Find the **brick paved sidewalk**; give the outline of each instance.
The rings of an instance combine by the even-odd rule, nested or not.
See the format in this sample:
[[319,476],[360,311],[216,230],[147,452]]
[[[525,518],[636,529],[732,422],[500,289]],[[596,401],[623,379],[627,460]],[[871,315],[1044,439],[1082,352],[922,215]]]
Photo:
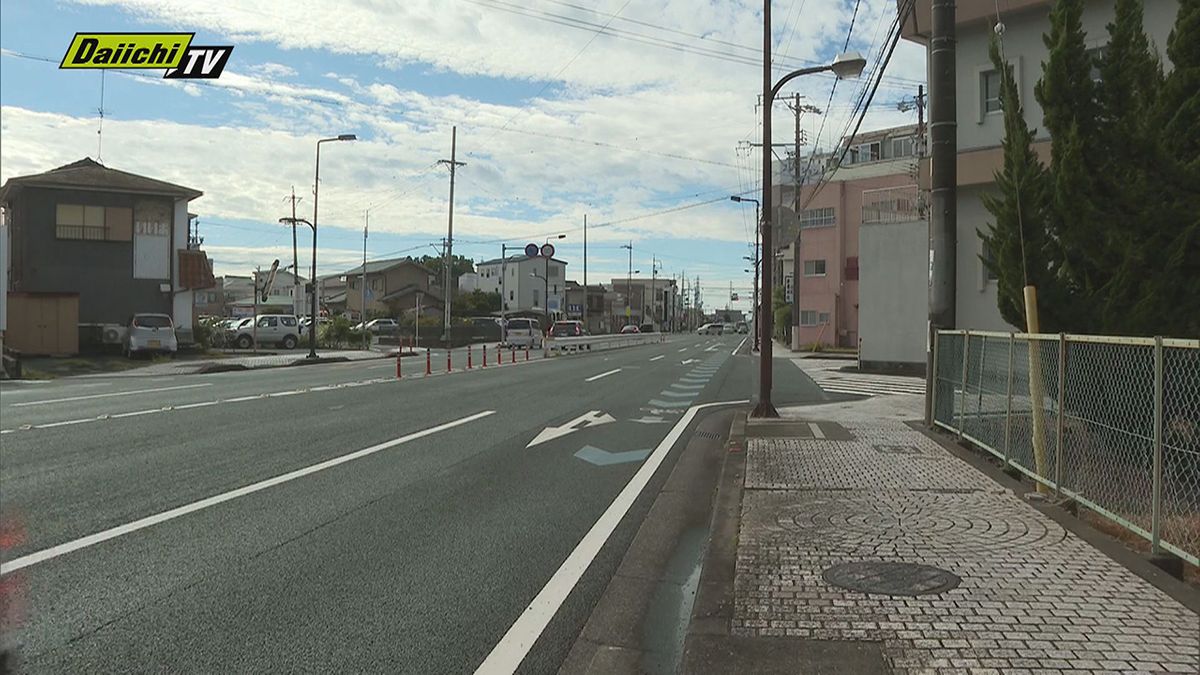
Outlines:
[[[896,673],[1003,673],[1200,672],[1200,617],[915,430],[894,419],[849,414],[842,423],[853,440],[749,438],[737,554],[731,631],[734,636],[773,636],[829,640],[880,641],[886,660]],[[955,588],[939,593],[903,596],[851,591],[826,581],[823,575],[831,566],[858,561],[900,561],[939,567],[962,579]],[[933,582],[920,571],[899,580]]]

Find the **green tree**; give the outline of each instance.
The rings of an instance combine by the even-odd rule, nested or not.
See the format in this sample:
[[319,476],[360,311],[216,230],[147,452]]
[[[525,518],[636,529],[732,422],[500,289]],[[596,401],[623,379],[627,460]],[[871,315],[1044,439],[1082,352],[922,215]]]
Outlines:
[[[441,256],[434,256],[426,255],[416,260],[434,273],[436,280],[436,284],[441,285],[444,281],[444,258]],[[474,272],[475,270],[473,261],[468,257],[457,255],[453,255],[451,269],[453,277],[456,279],[467,273]]]
[[477,289],[469,293],[460,294],[452,300],[452,313],[456,315],[474,316],[491,314],[500,311],[501,296],[498,292],[486,293],[481,290]]
[[1041,330],[1057,331],[1065,327],[1071,301],[1060,276],[1062,269],[1062,256],[1055,239],[1049,235],[1049,176],[1033,149],[1033,133],[1027,125],[1011,65],[1003,61],[998,40],[992,39],[990,57],[1001,78],[1000,97],[1004,118],[1003,167],[994,175],[999,194],[985,194],[981,200],[993,218],[987,230],[978,232],[991,254],[982,261],[997,278],[998,307],[1004,320],[1014,326],[1025,327],[1024,286],[1033,285],[1039,290]]

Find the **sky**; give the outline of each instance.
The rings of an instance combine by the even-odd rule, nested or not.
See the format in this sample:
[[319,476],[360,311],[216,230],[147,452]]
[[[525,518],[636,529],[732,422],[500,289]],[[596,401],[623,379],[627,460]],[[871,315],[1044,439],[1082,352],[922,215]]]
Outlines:
[[[290,263],[292,232],[278,218],[291,215],[293,189],[298,216],[312,219],[316,139],[353,132],[358,141],[322,144],[318,220],[318,273],[347,271],[362,260],[364,224],[368,258],[436,255],[447,232],[449,181],[452,129],[457,127],[454,209],[454,252],[479,261],[499,257],[502,243],[519,246],[556,237],[557,257],[568,262],[568,279],[583,281],[583,220],[587,215],[587,280],[592,284],[628,275],[699,278],[705,307],[750,308],[753,205],[731,203],[729,194],[757,195],[762,155],[745,144],[761,141],[762,3],[730,0],[292,0],[288,3],[172,0],[6,0],[0,7],[0,180],[40,172],[89,156],[115,168],[185,185],[205,192],[190,206],[217,274],[245,274],[276,259]],[[828,62],[848,44],[873,63],[896,12],[896,0],[775,0],[772,45],[777,77],[792,69]],[[75,32],[195,31],[195,45],[234,45],[225,73],[217,80],[163,80],[159,71],[60,70],[57,66]],[[797,79],[784,93],[798,92],[824,112],[800,120],[812,148],[834,144],[866,79],[841,81],[822,73]],[[915,113],[897,109],[925,79],[924,49],[901,40],[862,126],[863,131],[916,122]],[[793,113],[777,103],[772,118],[776,143],[793,141]],[[304,268],[312,234],[297,233]]]

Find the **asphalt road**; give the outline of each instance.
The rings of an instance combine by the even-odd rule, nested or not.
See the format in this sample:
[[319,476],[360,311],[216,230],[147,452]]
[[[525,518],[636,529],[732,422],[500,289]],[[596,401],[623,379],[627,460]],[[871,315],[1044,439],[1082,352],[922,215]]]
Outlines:
[[[19,594],[21,654],[29,672],[473,672],[500,643],[512,659],[511,628],[646,462],[665,460],[654,476],[659,480],[689,436],[679,424],[690,406],[751,398],[757,361],[738,348],[743,336],[682,336],[657,344],[492,367],[423,378],[423,360],[405,359],[406,378],[395,380],[392,360],[162,378],[88,378],[0,388],[0,515],[21,533],[0,554],[2,580]],[[561,663],[648,506],[639,498],[580,577],[546,613],[547,623],[517,652],[523,672],[553,672]],[[799,370],[782,360],[776,366],[776,399],[780,404],[828,400]]]

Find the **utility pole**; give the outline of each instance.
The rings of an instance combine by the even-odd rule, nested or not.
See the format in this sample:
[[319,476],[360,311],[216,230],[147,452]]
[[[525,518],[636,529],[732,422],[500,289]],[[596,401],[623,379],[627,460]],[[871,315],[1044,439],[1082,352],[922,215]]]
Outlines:
[[[291,220],[293,239],[293,263],[292,267],[294,284],[293,291],[293,312],[299,315],[302,313],[300,305],[301,300],[300,285],[298,274],[299,270],[298,263],[298,259],[296,221],[296,203],[302,199],[296,196],[293,184],[290,197],[286,197],[284,201],[290,201],[292,208],[292,222]],[[315,279],[313,279],[314,291],[315,293]]]
[[[774,252],[770,215],[774,206],[772,199],[772,167],[771,163],[772,119],[770,101],[773,96],[771,46],[771,0],[763,0],[763,69],[762,162],[762,192],[763,222],[762,243],[764,254],[773,263],[762,266],[762,292],[769,297],[773,287],[772,279]],[[760,371],[758,400],[751,415],[760,418],[777,418],[778,414],[771,401],[773,354],[773,317],[770,311],[763,313],[763,337],[759,360]]]
[[629,249],[629,257],[627,283],[626,320],[626,324],[631,323],[632,287],[632,240],[626,245],[621,245],[621,248]]
[[956,328],[956,261],[957,237],[956,189],[957,133],[956,110],[956,0],[933,0],[931,8],[931,36],[929,49],[930,95],[931,203],[929,225],[929,264],[930,268],[926,376],[926,424],[932,424],[933,344],[937,330]]
[[[800,94],[794,94],[792,102],[787,104],[794,114],[793,180],[794,187],[793,202],[793,210],[799,220],[800,213],[802,178],[800,174],[800,162],[801,148],[804,142],[803,133],[800,127],[802,113],[807,112],[821,113],[820,109],[814,106],[800,103]],[[803,263],[801,253],[801,232],[798,226],[792,246],[793,258],[792,281],[792,347],[797,347],[801,312],[800,285]]]
[[588,302],[589,298],[588,291],[588,214],[583,214],[583,329],[589,331],[593,329],[588,328]]
[[453,277],[452,270],[453,216],[456,167],[465,165],[465,163],[456,161],[456,125],[452,129],[452,152],[449,160],[439,160],[437,164],[447,164],[450,170],[449,206],[448,213],[448,231],[443,259],[444,273],[444,335],[448,342],[450,337],[452,285]]
[[362,301],[361,324],[363,328],[364,350],[369,349],[369,333],[366,326],[367,294],[367,245],[369,218],[369,209],[367,209],[364,215],[363,248],[362,292]]
[[657,318],[657,291],[656,286],[657,264],[656,257],[652,256],[651,275],[652,273],[650,314],[651,314],[649,323],[654,324]]

